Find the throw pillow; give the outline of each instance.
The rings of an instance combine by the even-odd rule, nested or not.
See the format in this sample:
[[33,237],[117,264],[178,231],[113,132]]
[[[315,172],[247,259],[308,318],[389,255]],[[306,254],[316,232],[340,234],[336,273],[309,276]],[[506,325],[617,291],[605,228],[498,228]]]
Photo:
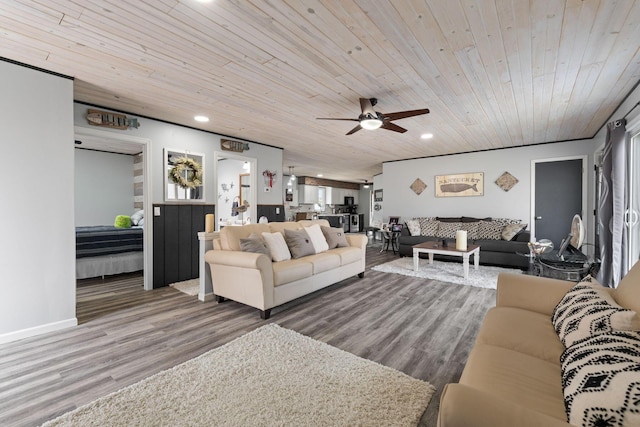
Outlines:
[[314,247],[315,253],[323,252],[328,250],[329,248],[327,241],[323,233],[319,224],[315,224],[309,227],[304,227],[308,234]]
[[291,259],[291,255],[288,247],[282,234],[278,232],[271,233],[267,232],[263,232],[262,236],[271,254],[271,259],[275,262],[283,261]]
[[420,222],[416,219],[410,219],[412,220],[407,220],[406,223],[407,229],[408,229],[411,236],[419,236],[421,233],[421,229]]
[[321,229],[326,239],[329,249],[340,247],[348,247],[349,245],[344,232],[343,228],[334,228],[330,227],[322,226]]
[[640,426],[639,398],[640,394],[640,334],[633,332],[613,332],[592,337],[566,349],[561,358],[563,392],[568,421],[571,425],[582,426],[608,426],[615,427]]
[[467,239],[470,240],[476,240],[477,238],[479,223],[477,222],[462,222],[461,224],[461,228],[459,229],[467,231]]
[[114,222],[114,227],[119,228],[130,228],[131,226],[131,217],[126,215],[117,215]]
[[457,230],[461,230],[462,224],[459,222],[440,222],[436,236],[440,238],[448,238],[452,239],[455,238],[456,232]]
[[620,307],[606,290],[589,275],[582,281],[575,285],[561,300],[554,309],[552,316],[552,322],[555,330],[565,347],[569,347],[584,339],[600,334],[616,331],[638,330],[638,320],[634,311]]
[[527,226],[527,224],[523,224],[519,223],[520,224],[510,224],[505,226],[502,231],[501,234],[502,239],[508,241],[512,240],[520,231],[524,230]]
[[240,239],[240,245],[241,251],[248,252],[256,253],[260,253],[266,255],[270,258],[272,258],[268,247],[264,239],[258,235],[253,232],[248,238]]
[[489,240],[498,240],[502,239],[502,231],[506,225],[498,221],[493,220],[491,221],[480,221],[478,224],[477,239],[482,240],[482,239]]
[[434,219],[429,219],[421,218],[419,221],[421,229],[421,236],[436,236],[439,226],[440,222]]
[[144,214],[143,210],[138,210],[132,215],[131,216],[131,221],[132,225],[139,225],[139,222],[143,219],[144,215]]
[[315,255],[315,249],[308,234],[305,229],[296,230],[284,229],[285,236],[285,240],[292,257],[295,259],[310,255]]

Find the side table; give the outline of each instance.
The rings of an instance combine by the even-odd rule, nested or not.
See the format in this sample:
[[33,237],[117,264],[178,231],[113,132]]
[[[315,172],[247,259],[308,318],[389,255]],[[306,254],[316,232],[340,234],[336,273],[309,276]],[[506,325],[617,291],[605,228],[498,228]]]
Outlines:
[[390,244],[394,254],[396,254],[396,251],[399,250],[398,245],[398,238],[402,232],[396,231],[384,230],[380,230],[382,237],[382,248],[379,252],[388,251]]

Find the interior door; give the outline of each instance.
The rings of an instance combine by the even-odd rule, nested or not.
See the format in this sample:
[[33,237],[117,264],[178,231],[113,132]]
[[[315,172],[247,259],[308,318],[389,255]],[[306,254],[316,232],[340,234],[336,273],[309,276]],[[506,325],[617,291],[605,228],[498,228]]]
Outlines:
[[570,232],[571,222],[575,214],[583,216],[582,208],[583,204],[583,160],[581,158],[565,160],[535,162],[535,195],[533,208],[535,224],[534,232],[536,240],[547,239],[553,241],[555,249],[559,248],[561,242]]

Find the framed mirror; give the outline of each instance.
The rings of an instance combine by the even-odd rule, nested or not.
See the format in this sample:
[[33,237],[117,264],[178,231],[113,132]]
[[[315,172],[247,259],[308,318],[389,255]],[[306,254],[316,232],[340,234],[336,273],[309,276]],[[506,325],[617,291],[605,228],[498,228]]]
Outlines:
[[204,202],[204,154],[193,153],[188,151],[182,151],[175,149],[164,149],[164,163],[165,201],[170,202]]

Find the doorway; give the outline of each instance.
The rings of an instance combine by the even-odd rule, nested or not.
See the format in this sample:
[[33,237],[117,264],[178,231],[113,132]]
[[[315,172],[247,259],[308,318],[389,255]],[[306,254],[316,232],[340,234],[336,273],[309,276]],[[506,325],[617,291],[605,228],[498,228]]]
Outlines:
[[[215,172],[215,230],[219,231],[221,227],[228,225],[238,225],[258,222],[257,211],[257,159],[224,152],[214,152]],[[246,210],[241,208],[245,201],[248,206]]]
[[586,211],[586,168],[587,156],[582,156],[537,160],[532,161],[532,189],[531,232],[532,238],[536,240],[545,239],[551,240],[557,249],[560,245],[562,240],[566,238],[571,229],[572,218],[577,214],[582,217]]
[[[150,165],[151,153],[151,141],[145,138],[135,137],[97,129],[93,129],[75,126],[75,141],[82,141],[82,145],[88,148],[116,153],[131,153],[136,151],[142,154],[142,175],[144,178],[142,183],[143,203],[143,208],[150,213],[152,206],[152,178],[150,174],[151,169]],[[147,226],[144,227],[143,240],[143,286],[144,290],[153,290],[153,281],[152,226],[152,222],[149,218]]]

